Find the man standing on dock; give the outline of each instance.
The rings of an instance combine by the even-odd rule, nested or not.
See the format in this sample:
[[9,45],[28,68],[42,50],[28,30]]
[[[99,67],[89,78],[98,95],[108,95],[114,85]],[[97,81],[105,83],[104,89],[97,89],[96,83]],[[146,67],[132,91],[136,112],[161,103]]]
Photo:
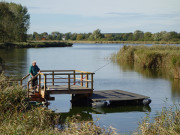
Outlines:
[[36,61],[33,61],[32,64],[32,66],[30,66],[29,71],[30,74],[32,79],[33,79],[31,83],[33,89],[35,90],[37,86],[38,82],[38,78],[36,77],[35,77],[38,73],[39,72],[40,74],[40,69],[39,68],[36,64]]

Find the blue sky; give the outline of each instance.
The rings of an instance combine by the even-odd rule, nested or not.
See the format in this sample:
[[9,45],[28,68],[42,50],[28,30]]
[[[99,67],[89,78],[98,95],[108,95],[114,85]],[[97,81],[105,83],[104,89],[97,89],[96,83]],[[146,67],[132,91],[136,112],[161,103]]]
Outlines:
[[86,32],[91,32],[98,28],[104,33],[114,33],[133,32],[136,30],[141,30],[145,32],[149,31],[153,33],[161,31],[173,31],[180,32],[180,0],[3,0],[7,2],[12,2],[19,3],[27,7],[31,17],[30,23],[30,28],[28,33],[39,32],[46,32],[50,33],[54,31],[58,31],[63,33],[70,32],[82,33]]

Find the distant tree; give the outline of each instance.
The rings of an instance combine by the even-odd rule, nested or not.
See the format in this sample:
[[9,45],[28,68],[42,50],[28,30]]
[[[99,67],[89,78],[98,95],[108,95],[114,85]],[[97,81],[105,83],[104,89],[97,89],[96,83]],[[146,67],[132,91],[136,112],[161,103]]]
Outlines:
[[102,30],[98,29],[94,31],[93,32],[90,36],[90,38],[89,36],[90,40],[95,40],[103,38],[102,37],[101,31]]
[[33,32],[33,39],[36,40],[40,40],[40,37],[38,33],[37,32]]
[[144,37],[144,32],[139,30],[137,30],[133,33],[133,37],[134,41],[139,41],[137,40],[142,41]]
[[83,34],[77,34],[76,40],[83,40],[84,36],[83,38]]
[[160,41],[161,39],[161,35],[158,31],[158,33],[154,33],[152,36],[153,40],[156,41]]
[[71,32],[67,33],[65,33],[64,37],[65,35],[65,40],[67,40],[71,39]]
[[146,32],[144,35],[144,40],[147,41],[152,41],[152,33],[150,32]]

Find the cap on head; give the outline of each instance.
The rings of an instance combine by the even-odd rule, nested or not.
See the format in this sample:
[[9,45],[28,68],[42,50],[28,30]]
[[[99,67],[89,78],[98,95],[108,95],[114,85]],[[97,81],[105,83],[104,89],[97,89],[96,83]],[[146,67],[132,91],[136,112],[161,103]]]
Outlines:
[[37,62],[35,61],[33,61],[32,64]]

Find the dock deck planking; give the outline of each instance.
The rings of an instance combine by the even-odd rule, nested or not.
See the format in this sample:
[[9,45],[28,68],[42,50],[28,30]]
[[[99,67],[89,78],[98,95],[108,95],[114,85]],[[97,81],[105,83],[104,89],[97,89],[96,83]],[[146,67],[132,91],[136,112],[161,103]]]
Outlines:
[[103,101],[124,101],[135,100],[139,100],[149,98],[149,97],[142,95],[137,94],[125,91],[119,90],[104,90],[100,91],[93,91],[92,99],[94,102]]

